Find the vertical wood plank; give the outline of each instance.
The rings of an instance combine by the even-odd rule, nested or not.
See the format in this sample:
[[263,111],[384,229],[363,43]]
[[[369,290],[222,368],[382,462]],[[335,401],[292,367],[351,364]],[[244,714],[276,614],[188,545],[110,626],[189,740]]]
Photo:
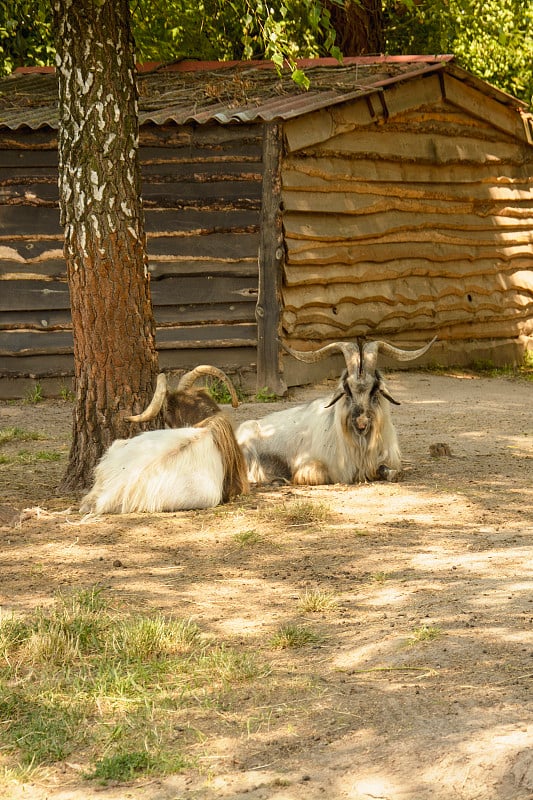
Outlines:
[[257,356],[257,389],[267,388],[279,396],[285,394],[287,388],[280,371],[279,337],[280,331],[281,285],[282,263],[284,255],[281,202],[282,125],[277,123],[270,123],[264,125],[263,146],[263,161],[264,171],[260,220],[259,269],[258,299],[256,313],[258,339]]

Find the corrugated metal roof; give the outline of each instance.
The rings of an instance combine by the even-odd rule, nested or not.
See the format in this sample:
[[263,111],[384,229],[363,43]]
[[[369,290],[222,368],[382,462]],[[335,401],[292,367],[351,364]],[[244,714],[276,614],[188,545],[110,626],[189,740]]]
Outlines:
[[[447,69],[505,103],[519,108],[525,105],[452,65],[452,56],[398,56],[400,57],[347,58],[342,65],[333,59],[319,59],[302,62],[311,83],[309,91],[301,90],[292,80],[288,69],[280,77],[270,62],[184,62],[174,65],[155,65],[139,69],[138,79],[140,124],[152,123],[158,125],[172,122],[180,125],[189,122],[203,124],[214,120],[221,123],[285,120],[381,90],[385,85],[411,79],[423,73]],[[52,69],[20,71],[0,80],[0,128],[37,130],[44,127],[58,129],[57,89],[57,76]]]

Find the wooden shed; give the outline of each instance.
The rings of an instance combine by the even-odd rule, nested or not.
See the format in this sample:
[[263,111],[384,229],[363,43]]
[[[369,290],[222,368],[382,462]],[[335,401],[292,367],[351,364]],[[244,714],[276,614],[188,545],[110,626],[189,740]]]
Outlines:
[[[282,354],[279,341],[300,349],[313,349],[331,341],[381,338],[403,347],[418,346],[438,333],[439,341],[425,359],[447,365],[489,360],[496,364],[522,361],[525,348],[533,347],[533,122],[522,103],[455,66],[452,56],[349,58],[342,65],[325,58],[305,64],[312,88],[301,92],[287,76],[279,77],[270,63],[183,63],[170,67],[146,66],[139,72],[140,148],[148,253],[160,364],[166,371],[209,362],[240,376],[246,384],[282,392],[285,386],[339,373],[338,359],[311,368]],[[57,195],[57,82],[53,70],[16,73],[0,81],[0,396],[19,393],[25,379],[67,378],[73,374],[72,336]]]

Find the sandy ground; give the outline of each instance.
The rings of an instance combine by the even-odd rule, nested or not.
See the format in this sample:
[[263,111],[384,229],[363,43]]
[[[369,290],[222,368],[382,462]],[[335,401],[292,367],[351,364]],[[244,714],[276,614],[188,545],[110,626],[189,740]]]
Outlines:
[[[521,381],[395,372],[387,378],[390,389],[403,403],[393,411],[404,455],[405,473],[398,484],[257,489],[237,503],[205,512],[109,517],[81,525],[78,513],[57,513],[76,506],[76,498],[54,495],[69,447],[70,405],[63,401],[0,404],[0,426],[43,431],[46,441],[5,444],[1,453],[49,449],[63,453],[61,461],[28,466],[0,465],[0,529],[2,534],[0,605],[20,613],[52,601],[57,590],[101,584],[110,593],[140,607],[161,609],[194,620],[206,631],[233,644],[253,645],[290,691],[271,692],[263,707],[245,708],[247,724],[214,717],[203,720],[205,740],[188,744],[206,769],[103,789],[79,780],[79,773],[63,764],[34,784],[10,784],[0,791],[1,797],[63,800],[137,798],[144,800],[314,800],[320,798],[355,800],[524,800],[533,798],[533,607],[531,549],[533,537],[533,384]],[[276,652],[267,639],[287,621],[310,625],[320,636],[320,644]],[[331,592],[339,600],[336,609],[321,614],[301,614],[297,600],[307,588]],[[325,519],[315,524],[291,524],[283,511],[299,500],[309,500],[326,509]],[[244,404],[235,413],[239,421],[328,391],[324,386],[298,391],[289,400],[274,405]],[[253,530],[262,536],[252,549],[236,545],[235,533]],[[32,512],[13,526],[13,510],[38,507],[52,514]],[[430,455],[430,445],[446,443],[452,455]],[[434,638],[419,635],[432,629]]]

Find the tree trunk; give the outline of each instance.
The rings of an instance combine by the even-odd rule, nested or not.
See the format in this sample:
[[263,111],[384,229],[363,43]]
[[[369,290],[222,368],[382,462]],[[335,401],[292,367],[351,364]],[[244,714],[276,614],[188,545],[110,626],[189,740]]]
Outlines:
[[347,0],[342,8],[337,5],[326,1],[325,5],[331,13],[331,23],[337,34],[335,43],[339,48],[344,56],[378,55],[384,52],[385,46],[383,23],[382,0]]
[[95,463],[115,438],[131,436],[131,425],[123,420],[125,413],[140,409],[151,395],[158,369],[155,334],[146,261],[144,219],[140,195],[137,102],[132,40],[130,30],[128,0],[54,0],[58,61],[60,110],[59,165],[60,206],[65,233],[65,254],[70,293],[74,343],[76,397],[69,464],[61,486],[64,492],[89,486]]

